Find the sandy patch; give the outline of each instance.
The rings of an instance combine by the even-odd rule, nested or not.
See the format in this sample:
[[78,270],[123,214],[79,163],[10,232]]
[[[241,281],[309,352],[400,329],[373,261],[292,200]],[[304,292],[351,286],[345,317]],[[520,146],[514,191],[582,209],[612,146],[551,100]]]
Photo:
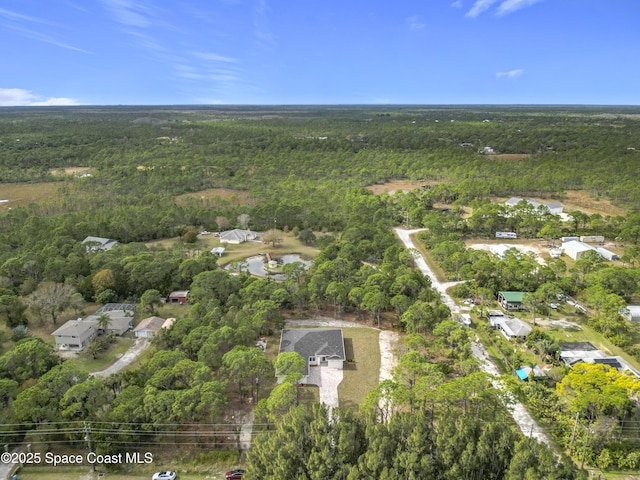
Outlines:
[[426,185],[433,186],[442,182],[423,180],[425,181],[394,180],[394,181],[390,181],[383,184],[372,185],[367,187],[366,188],[376,194],[388,193],[393,194],[399,190],[405,193],[422,187]]

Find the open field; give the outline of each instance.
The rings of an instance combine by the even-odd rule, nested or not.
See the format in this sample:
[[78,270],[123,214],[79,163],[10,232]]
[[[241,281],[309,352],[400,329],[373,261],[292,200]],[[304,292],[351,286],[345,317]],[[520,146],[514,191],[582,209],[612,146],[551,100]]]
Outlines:
[[56,182],[43,182],[41,183],[14,183],[0,184],[0,212],[8,210],[14,207],[42,203],[56,197],[59,187],[63,184]]
[[412,190],[420,188],[425,185],[433,186],[442,182],[424,180],[422,181],[398,180],[394,180],[381,184],[373,185],[366,187],[369,190],[376,194],[388,193],[393,194],[399,190],[406,193]]
[[225,265],[234,261],[257,255],[261,253],[269,253],[276,258],[281,255],[297,253],[304,257],[312,258],[318,255],[319,249],[304,245],[291,234],[285,234],[283,238],[283,242],[274,247],[270,244],[266,244],[259,241],[250,241],[239,245],[227,244],[225,245],[221,244],[218,238],[212,235],[199,235],[195,244],[188,245],[182,244],[181,240],[177,237],[147,242],[146,245],[150,247],[156,247],[170,249],[180,245],[197,252],[209,251],[215,247],[223,246],[225,249],[223,256],[218,259],[218,265]]
[[567,212],[573,210],[581,210],[590,213],[598,213],[607,216],[621,216],[625,214],[625,210],[612,204],[609,200],[596,198],[593,197],[588,193],[584,191],[566,191],[566,200],[561,200],[564,206],[564,211]]
[[503,161],[516,161],[528,158],[532,155],[528,154],[488,154],[490,155],[486,155],[486,157],[494,160]]
[[52,176],[72,176],[95,171],[95,168],[91,167],[65,167],[63,168],[58,168],[50,169],[49,172]]
[[194,204],[208,205],[217,202],[221,200],[231,205],[255,205],[256,203],[251,197],[250,191],[238,190],[226,188],[212,188],[196,192],[180,195],[175,198],[176,204],[182,206],[189,204]]

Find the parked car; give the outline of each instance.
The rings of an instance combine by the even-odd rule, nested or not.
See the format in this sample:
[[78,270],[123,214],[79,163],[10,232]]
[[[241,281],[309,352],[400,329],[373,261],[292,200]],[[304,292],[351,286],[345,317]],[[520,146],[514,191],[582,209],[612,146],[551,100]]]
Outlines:
[[200,233],[202,235],[210,235],[211,232],[205,230]]
[[152,480],[175,480],[176,478],[176,473],[171,471],[164,471],[162,472],[153,473]]
[[238,480],[242,479],[245,473],[245,470],[241,469],[238,469],[226,472],[225,477],[226,479],[231,480]]

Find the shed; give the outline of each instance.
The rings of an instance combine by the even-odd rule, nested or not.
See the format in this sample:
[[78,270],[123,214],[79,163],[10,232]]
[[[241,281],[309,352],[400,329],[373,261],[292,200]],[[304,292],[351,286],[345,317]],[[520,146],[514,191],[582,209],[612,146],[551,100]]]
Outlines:
[[605,238],[604,236],[596,235],[592,235],[588,236],[580,236],[580,242],[599,243],[604,243]]
[[189,290],[182,290],[180,291],[175,291],[171,292],[168,298],[168,303],[184,305],[187,301],[187,297],[189,292]]
[[211,253],[218,256],[218,257],[222,257],[223,253],[224,255],[225,248],[223,247],[216,247],[211,250]]

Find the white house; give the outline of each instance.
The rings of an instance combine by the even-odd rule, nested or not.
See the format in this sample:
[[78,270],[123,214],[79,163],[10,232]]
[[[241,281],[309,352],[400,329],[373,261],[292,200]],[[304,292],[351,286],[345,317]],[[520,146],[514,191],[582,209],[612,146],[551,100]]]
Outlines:
[[507,339],[520,338],[524,338],[533,330],[528,324],[516,317],[503,317],[495,320],[495,327],[500,330]]
[[257,233],[250,230],[235,229],[233,230],[227,231],[220,233],[219,239],[221,244],[240,244],[250,240],[253,240],[257,238]]

